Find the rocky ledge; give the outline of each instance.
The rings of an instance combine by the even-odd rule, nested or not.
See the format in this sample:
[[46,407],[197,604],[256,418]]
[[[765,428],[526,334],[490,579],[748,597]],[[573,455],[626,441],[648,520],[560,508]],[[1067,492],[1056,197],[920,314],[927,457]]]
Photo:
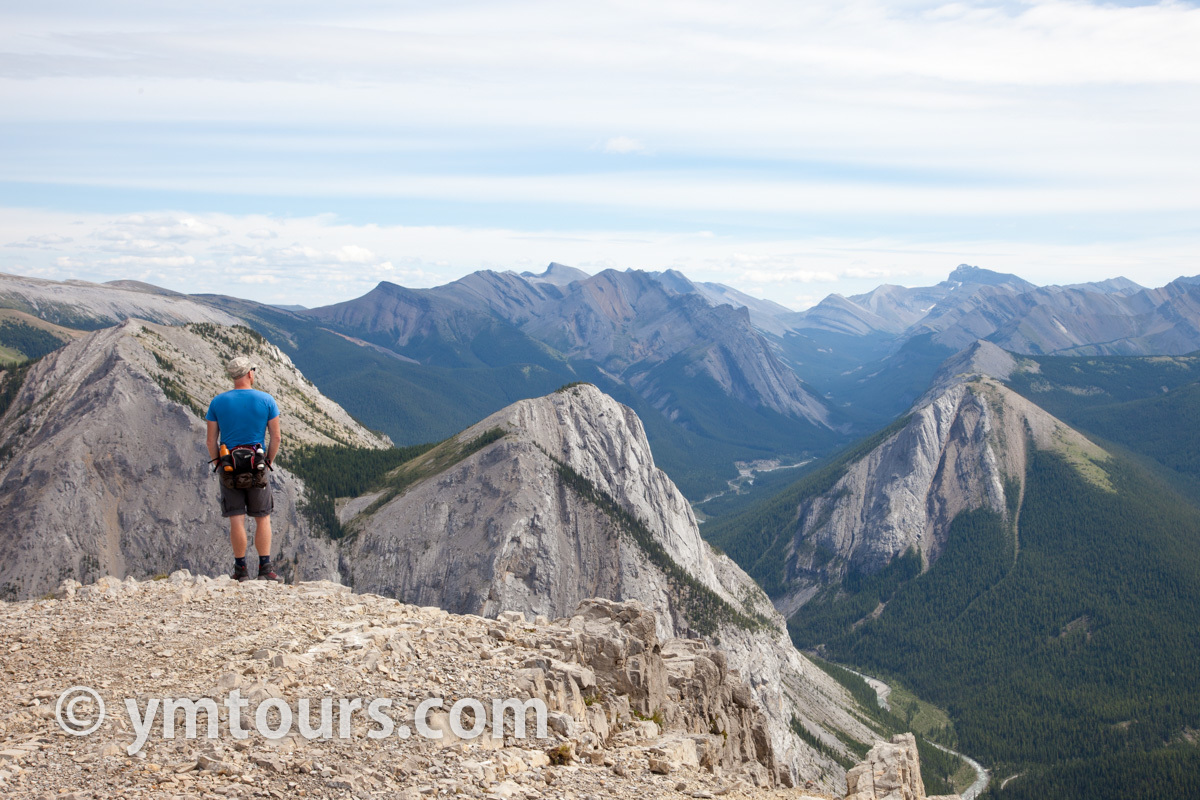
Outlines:
[[[412,799],[454,795],[496,798],[685,797],[781,798],[785,791],[770,786],[774,769],[763,716],[735,670],[700,640],[658,640],[654,615],[636,602],[584,601],[572,617],[552,621],[509,612],[494,620],[408,605],[325,581],[286,585],[213,579],[180,571],[156,581],[104,578],[87,587],[66,580],[53,598],[0,604],[0,647],[5,675],[0,688],[0,796],[36,798],[169,797],[391,797]],[[524,738],[514,728],[514,715],[494,713],[492,700],[544,701],[547,727],[537,732],[532,711]],[[64,696],[71,687],[91,687],[108,711],[99,728],[83,736],[68,732],[58,720],[74,715],[74,729],[87,727],[96,703],[71,704]],[[372,701],[383,698],[396,732],[383,736],[384,724],[366,712]],[[479,699],[480,718],[447,714],[457,700]],[[300,723],[321,726],[323,697],[336,709],[324,734]],[[417,705],[430,698],[443,698],[442,707],[422,716]],[[418,716],[429,721],[421,735],[401,736]],[[194,736],[185,734],[188,705],[194,709]],[[343,714],[342,702],[360,698],[362,707]],[[210,700],[217,722],[210,732],[205,703]],[[174,720],[174,738],[167,737],[166,716]],[[790,789],[787,797],[822,796]],[[171,701],[174,714],[154,713]]]
[[877,742],[867,755],[865,760],[848,771],[846,777],[848,790],[845,800],[958,800],[958,795],[927,796],[921,775],[916,739],[912,733],[895,735],[890,742]]

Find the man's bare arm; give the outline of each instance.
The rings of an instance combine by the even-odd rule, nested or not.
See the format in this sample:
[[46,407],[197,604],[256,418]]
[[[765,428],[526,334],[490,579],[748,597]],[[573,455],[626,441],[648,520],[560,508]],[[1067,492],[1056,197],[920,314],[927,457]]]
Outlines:
[[279,416],[268,421],[267,427],[270,438],[268,449],[267,459],[269,463],[273,463],[280,446],[280,439],[281,433]]
[[218,423],[214,421],[207,421],[207,435],[206,442],[208,451],[211,459],[216,459],[218,455]]

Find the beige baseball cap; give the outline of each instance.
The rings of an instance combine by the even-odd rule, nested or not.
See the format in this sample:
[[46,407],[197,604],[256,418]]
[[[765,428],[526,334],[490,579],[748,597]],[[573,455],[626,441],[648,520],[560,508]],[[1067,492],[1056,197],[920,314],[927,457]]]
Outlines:
[[256,369],[256,365],[248,356],[237,356],[228,361],[226,368],[226,372],[231,379],[237,379],[247,374],[252,370]]

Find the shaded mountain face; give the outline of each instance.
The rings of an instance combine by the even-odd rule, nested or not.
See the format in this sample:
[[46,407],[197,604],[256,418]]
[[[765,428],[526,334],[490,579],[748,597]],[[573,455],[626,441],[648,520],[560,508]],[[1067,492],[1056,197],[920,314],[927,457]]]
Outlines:
[[533,282],[545,282],[560,286],[565,286],[575,281],[588,279],[590,275],[582,270],[554,262],[548,265],[546,270],[539,274],[527,271],[521,273],[521,277]]
[[720,392],[751,408],[761,407],[821,428],[831,425],[823,403],[806,390],[795,373],[783,365],[753,325],[747,311],[711,302],[721,294],[712,287],[702,290],[678,273],[606,272],[583,278],[558,264],[540,277],[483,271],[434,289],[410,290],[384,283],[361,299],[304,312],[332,326],[429,363],[442,363],[439,351],[459,354],[459,364],[468,363],[462,352],[479,352],[479,338],[510,337],[509,351],[541,347],[546,356],[594,364],[607,375],[631,387],[669,418],[678,415],[679,393],[671,378],[654,370],[667,362],[686,376],[711,380]]
[[[317,443],[381,447],[390,443],[360,426],[312,386],[279,350],[248,329],[203,324],[172,328],[132,320],[119,326],[92,333],[43,358],[25,372],[22,384],[0,421],[0,513],[7,521],[0,529],[0,588],[9,599],[42,596],[65,578],[93,579],[106,574],[146,577],[183,567],[211,574],[224,572],[231,563],[227,522],[220,517],[217,481],[209,469],[202,415],[211,397],[231,387],[222,366],[233,353],[249,353],[259,366],[258,387],[274,394],[280,406],[286,447]],[[281,466],[272,473],[275,500],[274,545],[280,570],[294,576],[337,577],[337,560],[331,545],[312,536],[306,520],[296,511],[304,487]]]
[[1194,285],[1176,281],[1159,289],[1132,292],[1087,288],[1042,287],[1018,293],[1005,289],[988,289],[955,306],[936,309],[917,328],[933,331],[935,341],[956,348],[983,337],[1009,350],[1029,354],[1090,355],[1126,355],[1183,354],[1200,348],[1200,290]]
[[963,264],[950,273],[946,280],[934,286],[910,288],[885,284],[867,293],[849,297],[833,294],[809,310],[795,314],[788,320],[792,330],[818,329],[862,335],[878,332],[896,335],[906,334],[943,303],[952,307],[990,287],[1018,293],[1033,289],[1034,285],[1014,275],[997,272]]
[[[9,303],[90,328],[119,317],[157,318],[172,309],[171,323],[191,319],[242,320],[284,350],[327,393],[365,423],[405,445],[439,440],[518,399],[540,395],[581,378],[599,384],[642,414],[660,457],[692,497],[715,493],[737,474],[736,461],[777,458],[798,459],[846,438],[843,421],[833,419],[826,404],[808,391],[777,347],[752,323],[756,315],[777,312],[771,304],[759,301],[748,309],[712,304],[721,297],[750,299],[717,284],[693,284],[681,275],[606,272],[594,277],[554,264],[541,277],[482,271],[435,289],[413,290],[385,282],[358,300],[312,310],[290,310],[225,296],[201,295],[182,297],[123,282],[113,285],[36,282],[43,294],[70,296],[72,302],[56,305],[37,299]],[[0,360],[17,361],[28,350],[40,354],[58,345],[62,338],[0,327]],[[115,312],[101,317],[96,309],[114,308]]]
[[905,410],[920,395],[943,359],[981,339],[1015,353],[1075,355],[1179,355],[1200,349],[1200,310],[1196,283],[1181,278],[1159,289],[1145,289],[1124,278],[1066,286],[1037,287],[1015,276],[962,265],[947,280],[930,287],[881,286],[865,294],[848,297],[831,295],[810,309],[783,318],[788,330],[767,337],[785,362],[848,423],[861,432],[880,427]]
[[131,313],[136,299],[142,316],[154,316],[165,302],[178,314],[186,303],[223,319],[244,319],[282,348],[326,391],[360,419],[406,444],[438,440],[509,403],[580,379],[595,383],[641,414],[660,460],[694,501],[720,494],[737,475],[736,462],[796,461],[824,454],[904,412],[924,390],[941,360],[980,337],[1017,352],[1122,353],[1184,353],[1200,347],[1196,283],[1183,278],[1162,289],[1147,290],[1123,279],[1066,287],[1036,287],[1017,277],[963,265],[933,287],[884,286],[855,297],[834,296],[799,314],[717,284],[693,282],[680,272],[607,271],[591,276],[556,263],[540,275],[480,271],[441,287],[416,290],[385,283],[355,301],[297,313],[230,298],[160,296],[143,287],[53,284],[54,291],[77,293],[75,305],[38,304],[43,313],[75,314],[88,325],[99,325],[96,309],[120,298],[125,305],[108,316]]

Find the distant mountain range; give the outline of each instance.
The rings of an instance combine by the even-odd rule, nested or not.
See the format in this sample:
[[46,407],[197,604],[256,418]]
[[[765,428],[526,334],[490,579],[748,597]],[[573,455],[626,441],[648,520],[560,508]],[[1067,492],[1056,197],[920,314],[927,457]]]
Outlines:
[[[801,313],[720,284],[694,282],[678,271],[606,270],[594,275],[554,262],[542,274],[480,271],[434,289],[412,289],[385,282],[358,299],[312,309],[284,309],[229,297],[183,295],[129,280],[102,285],[0,276],[0,306],[67,328],[94,329],[133,316],[170,325],[185,321],[246,322],[280,347],[324,390],[365,423],[404,443],[438,440],[509,403],[578,379],[593,382],[640,413],[658,457],[690,498],[712,495],[737,473],[733,462],[796,461],[821,455],[887,423],[923,393],[939,364],[952,353],[979,339],[1025,354],[1183,354],[1200,348],[1200,279],[1181,278],[1159,289],[1145,289],[1123,278],[1061,287],[1038,287],[1018,277],[962,264],[936,286],[912,288],[886,285],[856,297],[831,296]],[[0,346],[30,332],[11,325],[0,328]]]
[[814,307],[786,319],[791,332],[814,329],[857,335],[885,334],[905,339],[929,333],[935,343],[957,350],[981,338],[1011,351],[1025,354],[1114,355],[1183,354],[1200,348],[1200,287],[1195,278],[1180,278],[1158,289],[1146,289],[1125,278],[1062,286],[1036,286],[1016,276],[961,264],[944,282],[931,287],[908,288],[885,284],[865,294],[848,297],[833,294]]

